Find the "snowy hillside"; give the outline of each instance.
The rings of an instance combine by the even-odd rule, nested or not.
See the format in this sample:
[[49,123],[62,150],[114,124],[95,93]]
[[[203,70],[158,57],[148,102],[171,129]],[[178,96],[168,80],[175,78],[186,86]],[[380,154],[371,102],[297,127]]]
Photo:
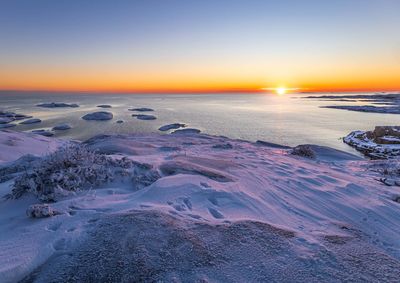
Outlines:
[[[9,195],[20,184],[20,194],[0,201],[0,282],[60,282],[114,281],[122,282],[163,280],[167,282],[204,282],[285,281],[289,282],[364,281],[395,282],[400,276],[400,188],[379,183],[380,174],[369,169],[371,161],[324,147],[311,146],[313,159],[291,154],[291,149],[267,146],[263,144],[198,134],[166,135],[131,135],[97,136],[80,145],[97,166],[93,169],[77,170],[81,164],[87,164],[86,158],[71,165],[61,165],[58,153],[30,162],[22,159],[12,162],[24,154],[44,155],[66,146],[66,142],[44,137],[3,130],[0,134],[0,156],[5,165],[0,170],[4,180],[0,185],[1,197]],[[37,189],[40,181],[56,188],[51,190],[52,201],[49,206],[56,215],[46,218],[32,218],[25,214],[29,206],[41,203],[41,197],[49,192]],[[73,189],[67,186],[72,179],[65,180],[65,173],[80,175],[79,188]],[[95,175],[99,182],[87,182]],[[20,170],[21,164],[26,164],[24,170]]]

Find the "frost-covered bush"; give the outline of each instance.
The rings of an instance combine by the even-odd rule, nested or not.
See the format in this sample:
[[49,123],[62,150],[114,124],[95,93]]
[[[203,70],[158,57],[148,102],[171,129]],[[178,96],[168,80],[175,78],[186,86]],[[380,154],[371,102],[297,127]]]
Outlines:
[[386,185],[390,186],[394,186],[395,185],[400,186],[400,159],[391,159],[387,160],[381,160],[373,162],[369,164],[368,169],[372,171],[374,171],[378,173],[382,176],[379,180]]
[[367,167],[371,170],[379,173],[387,177],[400,177],[400,159],[390,159],[386,160],[380,160],[373,162]]
[[298,145],[292,149],[291,154],[301,156],[307,158],[314,159],[316,156],[314,150],[308,145]]
[[53,209],[53,208],[46,204],[32,204],[34,205],[30,205],[26,211],[27,216],[29,217],[36,218],[42,218],[54,216],[58,214],[60,214],[61,213],[57,211]]
[[81,145],[76,144],[65,147],[49,155],[36,163],[34,168],[17,177],[13,185],[11,194],[7,197],[12,198],[18,198],[28,192],[35,194],[41,201],[56,201],[57,195],[61,195],[67,192],[72,192],[92,188],[113,180],[115,175],[129,175],[126,169],[133,166],[133,162],[126,158],[116,160],[108,156],[94,152]]

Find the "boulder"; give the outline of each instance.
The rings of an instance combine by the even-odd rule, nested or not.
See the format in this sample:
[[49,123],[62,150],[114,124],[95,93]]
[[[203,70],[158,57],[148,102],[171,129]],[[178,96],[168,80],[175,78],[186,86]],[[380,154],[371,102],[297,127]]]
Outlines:
[[57,131],[68,130],[72,128],[69,124],[63,123],[64,124],[59,124],[53,127],[52,130]]
[[132,117],[135,117],[140,120],[153,120],[158,119],[153,115],[137,114],[132,114]]
[[101,111],[98,112],[90,113],[83,116],[82,119],[87,120],[95,120],[100,121],[109,120],[113,119],[113,114],[109,112]]
[[21,122],[18,124],[30,124],[41,123],[42,121],[41,119],[35,118],[31,118],[33,119],[29,119]]
[[173,124],[168,124],[160,127],[159,130],[162,131],[167,131],[173,129],[178,129],[184,127],[186,127],[186,125],[182,123],[171,123]]
[[49,103],[43,103],[35,105],[38,107],[51,108],[64,108],[68,107],[75,108],[80,106],[77,104],[72,104],[57,102],[53,102]]
[[149,112],[154,111],[153,109],[145,107],[140,107],[142,108],[132,108],[127,110],[131,111],[144,112]]

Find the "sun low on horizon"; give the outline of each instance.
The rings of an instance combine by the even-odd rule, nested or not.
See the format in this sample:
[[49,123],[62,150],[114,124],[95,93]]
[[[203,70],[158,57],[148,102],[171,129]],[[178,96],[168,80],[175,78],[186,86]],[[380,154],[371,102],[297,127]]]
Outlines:
[[280,95],[306,89],[312,92],[327,91],[383,91],[400,89],[400,37],[398,36],[400,1],[386,0],[292,1],[288,0],[280,1],[189,1],[178,0],[160,1],[118,1],[117,5],[109,1],[21,1],[1,1],[0,6],[0,39],[0,90],[128,92],[200,92],[257,92],[267,89]]

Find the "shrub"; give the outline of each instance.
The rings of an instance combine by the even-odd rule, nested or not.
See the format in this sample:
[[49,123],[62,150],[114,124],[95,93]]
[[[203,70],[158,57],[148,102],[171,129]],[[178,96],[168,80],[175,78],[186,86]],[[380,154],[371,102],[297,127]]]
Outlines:
[[313,149],[308,145],[298,145],[292,149],[291,154],[301,156],[306,158],[315,159],[316,157],[316,155]]
[[42,218],[54,216],[58,214],[60,214],[61,213],[57,211],[53,209],[53,208],[46,204],[34,204],[30,206],[27,208],[26,213],[28,217],[37,218]]
[[94,187],[113,180],[116,174],[121,175],[127,174],[126,169],[133,166],[133,162],[126,158],[115,160],[105,155],[97,153],[88,149],[84,146],[76,144],[62,148],[37,162],[34,167],[16,178],[12,188],[11,194],[7,198],[18,198],[29,191],[43,201],[55,201],[58,194],[65,192],[73,192]]
[[386,177],[391,177],[393,178],[400,177],[400,160],[398,159],[390,159],[386,160],[382,160],[376,161],[370,164],[369,167],[370,170],[377,172],[381,174]]

